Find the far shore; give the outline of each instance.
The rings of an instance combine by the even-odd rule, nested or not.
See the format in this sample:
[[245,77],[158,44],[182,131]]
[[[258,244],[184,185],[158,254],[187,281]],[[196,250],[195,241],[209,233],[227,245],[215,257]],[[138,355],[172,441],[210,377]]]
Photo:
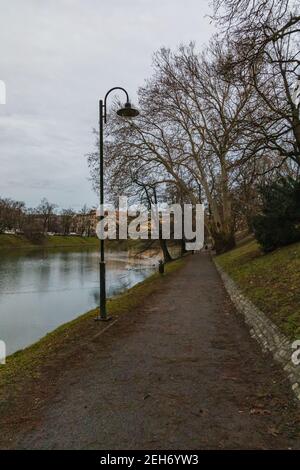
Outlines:
[[4,234],[0,234],[0,250],[7,249],[25,249],[61,247],[80,246],[97,246],[99,242],[98,237],[65,236],[56,235],[50,236],[45,236],[42,242],[34,242],[28,239],[24,235]]
[[[88,237],[76,235],[51,235],[45,236],[42,242],[33,242],[27,239],[24,235],[4,234],[0,234],[0,253],[17,254],[23,251],[31,250],[70,249],[68,250],[95,249],[100,248],[100,240],[95,236]],[[158,240],[154,240],[149,245],[148,240],[132,239],[125,240],[105,240],[106,250],[115,252],[126,251],[136,257],[147,258],[156,257],[162,254]],[[179,258],[179,245],[173,241],[168,244],[169,251],[173,259]]]
[[[99,245],[99,239],[95,236],[85,237],[87,236],[67,235],[59,235],[47,236],[40,242],[34,242],[27,239],[24,235],[4,234],[0,234],[0,252],[3,250],[36,249],[61,248],[97,248]],[[140,240],[108,240],[106,243],[109,249],[118,251],[134,249],[138,249],[142,248]]]

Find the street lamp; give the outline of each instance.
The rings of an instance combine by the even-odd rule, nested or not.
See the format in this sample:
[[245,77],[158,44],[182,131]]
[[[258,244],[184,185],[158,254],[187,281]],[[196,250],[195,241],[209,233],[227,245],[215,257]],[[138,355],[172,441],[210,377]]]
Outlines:
[[[103,182],[104,178],[103,151],[103,126],[107,121],[107,108],[106,104],[108,96],[112,91],[119,90],[123,91],[126,96],[126,102],[123,108],[121,108],[117,111],[117,115],[129,118],[136,117],[140,112],[132,107],[129,101],[129,96],[126,90],[121,87],[112,87],[106,94],[104,100],[99,100],[99,143],[100,165],[100,223],[104,216],[104,186]],[[105,260],[105,250],[104,239],[100,239],[100,261],[99,265],[100,283],[100,306],[99,313],[95,320],[105,321],[109,320],[106,309],[106,283]]]

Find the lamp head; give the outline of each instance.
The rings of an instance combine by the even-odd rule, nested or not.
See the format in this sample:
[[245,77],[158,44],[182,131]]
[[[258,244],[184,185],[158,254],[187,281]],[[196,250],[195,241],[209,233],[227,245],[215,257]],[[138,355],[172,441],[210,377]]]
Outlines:
[[131,106],[130,102],[126,102],[124,107],[120,109],[117,111],[117,115],[124,117],[130,118],[135,117],[139,115],[139,111]]

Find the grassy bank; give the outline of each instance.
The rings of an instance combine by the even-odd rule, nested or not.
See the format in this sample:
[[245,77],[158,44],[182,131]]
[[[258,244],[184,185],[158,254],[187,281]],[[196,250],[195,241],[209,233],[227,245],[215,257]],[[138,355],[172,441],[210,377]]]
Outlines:
[[263,254],[255,241],[250,241],[245,244],[225,254],[221,255],[216,258],[217,263],[228,273],[250,300],[273,320],[285,334],[292,338],[300,338],[300,243],[295,244],[279,249],[274,252],[267,254]]
[[71,247],[98,246],[99,240],[95,237],[66,236],[46,236],[42,243],[34,243],[30,241],[22,235],[0,234],[0,249],[13,249],[40,248]]
[[[73,363],[80,360],[81,354],[86,353],[87,345],[92,343],[94,337],[111,323],[99,322],[95,323],[93,320],[97,313],[95,309],[63,325],[47,335],[35,344],[8,357],[6,365],[0,366],[0,415],[6,412],[6,407],[15,402],[20,403],[20,395],[26,387],[26,399],[30,399],[39,393],[40,387],[50,388],[56,381],[57,377],[66,364],[71,367]],[[134,309],[147,302],[151,301],[150,295],[163,287],[167,277],[183,266],[185,259],[179,259],[166,265],[166,273],[163,277],[157,273],[120,295],[108,300],[108,312],[115,319],[124,314],[129,314]],[[22,408],[25,403],[21,400]]]
[[[30,241],[22,235],[0,234],[0,254],[2,250],[35,249],[62,248],[81,248],[88,247],[95,248],[99,246],[99,239],[95,237],[67,236],[54,235],[45,237],[41,243],[34,243]],[[115,251],[133,250],[134,251],[143,251],[148,243],[144,240],[135,240],[129,239],[127,240],[107,240],[106,245],[107,249]],[[159,248],[158,242],[153,244],[153,248]]]

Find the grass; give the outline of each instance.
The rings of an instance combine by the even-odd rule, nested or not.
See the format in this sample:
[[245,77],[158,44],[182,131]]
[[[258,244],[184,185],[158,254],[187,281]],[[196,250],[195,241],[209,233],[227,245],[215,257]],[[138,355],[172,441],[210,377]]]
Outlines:
[[263,254],[255,240],[251,240],[237,248],[216,258],[217,263],[227,272],[251,301],[259,308],[270,317],[286,335],[292,338],[300,338],[300,243],[293,244],[277,250],[268,254]]
[[[74,351],[84,348],[85,343],[89,341],[95,334],[95,324],[93,320],[97,313],[96,308],[61,326],[34,344],[9,356],[4,366],[0,366],[0,409],[4,404],[4,398],[8,393],[11,396],[18,396],[29,381],[37,379],[44,373],[51,369],[60,369],[61,365],[73,359],[76,355]],[[156,289],[162,286],[169,274],[179,269],[184,263],[185,259],[178,259],[166,265],[165,271],[166,275],[162,276],[156,273],[119,296],[109,299],[107,305],[108,313],[115,318],[123,314],[129,314],[132,309],[136,308],[145,301],[147,301],[147,297]],[[97,323],[98,329],[103,328],[104,323]]]
[[0,234],[0,249],[18,249],[35,248],[70,247],[97,246],[99,242],[98,238],[94,237],[66,236],[47,236],[43,242],[38,244],[31,242],[22,235]]
[[[0,250],[12,249],[17,250],[15,249],[58,248],[70,248],[99,247],[99,239],[95,237],[67,236],[55,235],[46,237],[42,243],[34,243],[30,241],[22,235],[4,234],[0,234]],[[130,239],[126,240],[106,240],[106,249],[118,251],[127,250],[141,251],[146,248],[147,243],[143,240],[137,240]],[[153,245],[154,248],[159,246],[157,241],[157,243]]]

